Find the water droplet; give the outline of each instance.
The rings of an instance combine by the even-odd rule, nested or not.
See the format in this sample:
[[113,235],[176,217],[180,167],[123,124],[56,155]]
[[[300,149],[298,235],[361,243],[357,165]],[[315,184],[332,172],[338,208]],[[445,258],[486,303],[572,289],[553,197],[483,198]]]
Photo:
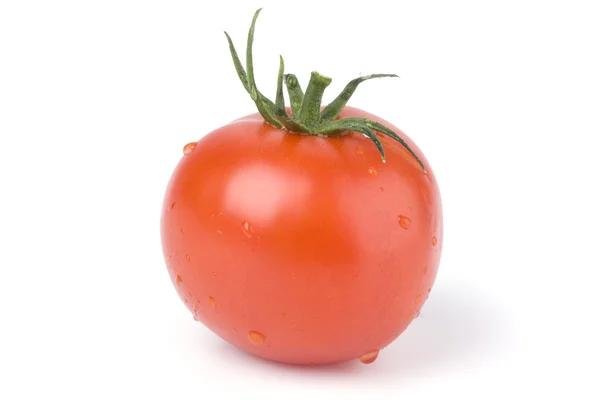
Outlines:
[[432,239],[432,245],[435,246],[436,246],[437,242],[437,238],[434,236]]
[[215,276],[217,276],[217,272],[215,270],[213,273],[213,276],[217,277]]
[[186,155],[193,151],[196,146],[197,143],[196,142],[192,142],[187,144],[183,147],[183,154]]
[[208,300],[210,305],[213,309],[216,308],[216,300],[211,296],[209,296]]
[[426,275],[428,273],[428,269],[426,266],[423,270],[424,275]]
[[180,234],[183,235],[184,235],[184,231],[183,228],[180,228]]
[[185,259],[186,257],[186,261],[190,262],[191,258],[189,254],[186,254]]
[[199,321],[200,321],[199,314],[200,314],[201,304],[200,302],[196,301],[194,305],[193,312],[193,314],[194,320]]
[[384,187],[380,187],[380,191],[383,192],[385,190]]
[[415,301],[416,304],[419,304],[421,299],[421,295],[417,295]]
[[405,216],[399,216],[398,219],[398,221],[400,225],[403,229],[408,229],[411,223],[411,219]]
[[413,318],[413,313],[410,313],[408,317],[408,319],[410,322]]
[[249,222],[248,221],[244,221],[242,224],[242,227],[244,232],[248,238],[251,238],[254,234],[254,232]]
[[223,232],[220,230],[218,229],[216,230],[217,234],[222,235],[223,235]]
[[182,284],[182,280],[180,276],[178,274],[176,277],[176,284],[177,286],[181,286]]
[[356,154],[361,155],[363,154],[363,150],[361,146],[357,146],[356,149]]
[[262,333],[255,331],[249,331],[248,336],[249,339],[251,343],[255,345],[259,345],[263,344],[266,338]]
[[286,318],[286,313],[283,313],[281,314],[283,318]]
[[374,362],[377,358],[379,354],[379,350],[375,350],[364,354],[362,355],[358,358],[361,363],[366,364],[370,364]]
[[373,167],[371,167],[368,169],[368,173],[372,176],[376,176],[378,174],[377,170]]
[[428,291],[428,293],[430,293],[432,289],[433,288],[429,288]]
[[172,202],[169,207],[169,210],[173,210],[175,206],[176,202]]

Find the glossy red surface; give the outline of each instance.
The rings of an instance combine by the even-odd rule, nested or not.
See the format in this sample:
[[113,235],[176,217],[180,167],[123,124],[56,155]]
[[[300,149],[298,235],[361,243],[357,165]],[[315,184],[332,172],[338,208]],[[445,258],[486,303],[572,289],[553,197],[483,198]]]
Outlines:
[[441,200],[434,174],[423,154],[408,137],[385,121],[355,108],[347,107],[341,115],[367,117],[389,125],[404,138],[425,164],[427,175],[402,146],[386,137],[381,138],[387,157],[385,165],[372,141],[358,134],[324,138],[285,133],[268,125],[256,114],[235,121],[205,136],[181,159],[168,185],[162,210],[161,227],[164,254],[171,278],[179,294],[195,317],[223,339],[252,354],[281,362],[307,364],[329,363],[358,358],[384,348],[405,330],[428,296],[436,276],[443,242]]

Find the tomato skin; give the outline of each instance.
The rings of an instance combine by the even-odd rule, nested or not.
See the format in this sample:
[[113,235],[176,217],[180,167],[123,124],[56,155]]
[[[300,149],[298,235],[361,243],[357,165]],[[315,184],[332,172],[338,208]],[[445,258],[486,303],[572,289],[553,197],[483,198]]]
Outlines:
[[394,141],[381,137],[387,158],[384,165],[375,146],[369,139],[357,134],[324,138],[286,133],[265,123],[259,113],[244,117],[207,134],[178,164],[167,187],[161,218],[161,235],[165,260],[175,288],[195,318],[225,340],[251,354],[281,362],[299,364],[321,364],[349,360],[386,347],[405,330],[428,296],[437,274],[443,240],[441,198],[435,177],[425,157],[409,137],[382,119],[353,107],[346,107],[340,115],[366,117],[385,124],[399,133],[424,163],[427,174],[422,171],[410,154]]

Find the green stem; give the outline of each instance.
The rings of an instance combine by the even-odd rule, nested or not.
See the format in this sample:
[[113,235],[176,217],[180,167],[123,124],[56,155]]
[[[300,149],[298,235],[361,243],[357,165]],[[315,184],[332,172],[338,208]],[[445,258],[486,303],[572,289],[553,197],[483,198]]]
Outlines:
[[331,78],[321,75],[317,72],[312,72],[310,80],[299,111],[298,120],[304,125],[310,128],[316,124],[319,120],[322,97],[325,89],[331,82]]
[[[281,56],[278,73],[276,99],[275,104],[260,92],[256,85],[253,66],[252,50],[256,21],[262,9],[258,9],[255,13],[248,33],[246,53],[246,71],[244,69],[230,37],[225,31],[236,72],[245,89],[255,103],[259,112],[266,122],[277,128],[293,132],[300,132],[312,135],[321,135],[330,136],[339,134],[345,131],[352,131],[361,133],[370,139],[375,145],[381,155],[382,161],[386,160],[382,144],[378,137],[378,133],[387,136],[400,143],[416,160],[422,169],[426,173],[423,163],[416,154],[401,137],[388,127],[369,119],[354,117],[337,118],[360,83],[370,79],[384,77],[396,77],[392,74],[375,74],[357,78],[349,82],[337,98],[321,111],[321,104],[324,91],[331,82],[331,78],[323,76],[316,72],[312,72],[310,81],[304,94],[295,75],[291,74],[284,75],[284,62]],[[283,82],[286,86],[290,100],[291,116],[286,112],[283,88]]]
[[382,159],[383,163],[386,163],[386,158],[383,147],[380,141],[375,132],[373,132],[370,128],[366,127],[362,127],[364,128],[358,128],[358,130],[364,134],[370,139],[372,140],[379,152]]
[[280,123],[289,131],[296,132],[308,132],[307,128],[298,122],[290,118],[287,113],[285,107],[285,101],[283,93],[284,67],[284,61],[282,56],[280,56],[280,63],[278,75],[276,98],[275,107],[275,116]]
[[246,55],[246,69],[249,93],[256,105],[258,110],[265,120],[268,123],[278,128],[282,128],[282,124],[277,120],[273,114],[273,109],[272,102],[268,103],[263,100],[264,96],[257,89],[254,76],[253,64],[252,47],[254,38],[255,24],[261,10],[260,8],[255,12],[248,35]]
[[329,121],[335,119],[340,113],[354,93],[360,83],[370,79],[388,77],[399,77],[394,74],[374,74],[361,77],[351,80],[337,98],[335,99],[322,111],[320,119],[322,121]]
[[[365,133],[364,129],[374,130],[398,142],[413,156],[423,171],[426,171],[423,163],[410,147],[399,135],[389,128],[384,125],[370,119],[357,117],[346,117],[334,121],[326,122],[320,125],[317,130],[319,134],[328,135],[338,134],[346,130],[356,131]],[[377,143],[367,134],[375,143],[377,146]]]
[[285,105],[285,101],[283,93],[284,64],[283,58],[280,54],[280,63],[278,75],[276,96],[275,107],[275,112],[276,116],[286,115]]
[[295,75],[291,74],[285,74],[284,78],[290,100],[290,104],[292,112],[292,117],[297,117],[303,100],[304,94],[300,85]]
[[[227,32],[224,32],[226,36],[228,41],[231,54],[237,74],[245,89],[250,95],[250,91],[247,74],[242,65],[234,45],[230,37]],[[269,108],[274,109],[274,103],[260,92],[257,90],[258,95],[263,103]]]
[[245,71],[242,65],[234,45],[230,37],[227,32],[224,32],[228,41],[230,51],[234,64],[237,73],[239,78],[243,85],[246,90],[249,94],[249,88],[247,76]]

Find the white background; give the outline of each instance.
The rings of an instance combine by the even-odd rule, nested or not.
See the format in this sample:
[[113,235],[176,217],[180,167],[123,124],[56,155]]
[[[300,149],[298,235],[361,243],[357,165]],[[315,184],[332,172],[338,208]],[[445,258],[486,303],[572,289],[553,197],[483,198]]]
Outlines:
[[[6,0],[0,6],[0,399],[85,399],[184,398],[306,399],[438,399],[449,395],[469,399],[556,395],[562,398],[598,399],[598,376],[599,232],[600,43],[600,15],[593,1],[269,1],[28,1]],[[263,92],[274,93],[279,53],[284,55],[288,71],[296,73],[304,86],[312,69],[334,78],[324,99],[331,100],[350,78],[370,72],[398,73],[402,79],[365,82],[350,103],[388,119],[411,136],[424,151],[438,176],[445,212],[445,244],[437,283],[419,319],[370,366],[356,362],[319,368],[288,367],[260,361],[237,352],[193,320],[170,284],[160,249],[159,214],[166,182],[182,153],[183,145],[254,109],[235,74],[222,31],[227,29],[243,54],[246,34],[254,9],[265,6],[257,26],[255,56],[258,83]]]

